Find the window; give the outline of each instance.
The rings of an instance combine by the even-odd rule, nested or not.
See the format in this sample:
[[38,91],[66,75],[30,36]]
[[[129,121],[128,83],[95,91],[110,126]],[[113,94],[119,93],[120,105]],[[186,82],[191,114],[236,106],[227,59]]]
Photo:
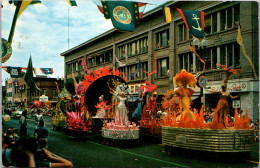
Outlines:
[[238,5],[231,7],[225,9],[221,11],[220,12],[220,27],[221,31],[224,30],[226,30],[234,27],[235,23],[236,22],[240,20],[240,14],[239,9],[240,11],[240,6]]
[[72,64],[68,64],[68,73],[71,73],[72,71]]
[[157,76],[160,77],[167,76],[169,67],[169,58],[162,58],[164,59],[159,59],[157,64],[158,72]]
[[205,25],[204,30],[205,34],[210,34],[211,32],[211,26],[212,28],[211,23],[211,15],[209,15],[205,17]]
[[168,40],[169,42],[169,30],[164,30],[164,31],[157,33],[156,34],[156,48],[158,48],[165,47],[169,45]]
[[217,19],[217,11],[215,14],[214,12],[211,16],[212,22],[212,26],[211,33],[213,33],[217,32],[217,24],[218,26],[217,22],[218,24]]
[[179,28],[179,42],[185,41],[191,39],[192,39],[192,35],[190,34],[188,29],[187,29],[185,24],[184,23],[178,26]]
[[112,62],[112,57],[113,59],[112,55],[113,51],[111,50],[107,51],[104,53],[105,58],[105,62],[108,63],[108,62]]
[[55,97],[56,95],[56,89],[52,89],[52,96]]
[[95,57],[88,57],[87,60],[89,68],[90,67],[96,66],[95,65]]
[[148,72],[148,64],[149,63],[145,62],[143,63],[142,64],[142,71],[141,69],[142,73],[142,78],[145,79],[146,77],[146,73],[144,71]]
[[193,67],[194,69],[193,64],[193,57],[192,53],[189,52],[189,53],[180,54],[179,57],[179,70],[185,69],[187,72],[193,72]]
[[[78,69],[79,71],[83,69],[83,65],[81,65],[82,61],[83,60],[79,60],[78,63]],[[84,59],[84,58],[83,57],[83,59]]]
[[220,47],[221,53],[221,63],[222,65],[226,65],[228,67],[236,67],[240,65],[240,48],[239,44],[235,43],[230,43],[232,44],[223,45]]
[[43,89],[42,92],[45,96],[46,94],[46,89]]

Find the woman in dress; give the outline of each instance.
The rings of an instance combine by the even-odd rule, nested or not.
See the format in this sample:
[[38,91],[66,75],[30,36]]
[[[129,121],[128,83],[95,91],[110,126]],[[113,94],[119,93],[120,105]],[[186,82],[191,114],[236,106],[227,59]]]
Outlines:
[[127,98],[126,96],[125,98],[125,93],[123,92],[120,93],[120,95],[119,97],[116,93],[115,95],[115,91],[111,89],[110,93],[114,95],[119,101],[119,105],[117,106],[116,119],[116,124],[119,125],[127,125],[128,118],[127,117],[127,110],[125,102],[126,102]]

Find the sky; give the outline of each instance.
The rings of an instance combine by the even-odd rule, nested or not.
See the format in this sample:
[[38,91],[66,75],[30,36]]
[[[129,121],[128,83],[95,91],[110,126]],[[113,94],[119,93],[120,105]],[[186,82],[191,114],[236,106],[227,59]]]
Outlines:
[[[113,28],[113,26],[110,19],[106,20],[95,4],[90,0],[76,0],[78,7],[71,7],[67,2],[67,0],[44,0],[41,4],[29,5],[19,18],[18,18],[12,44],[12,55],[9,60],[2,64],[2,66],[10,66],[27,67],[30,55],[31,55],[34,68],[37,68],[37,75],[43,75],[39,68],[53,68],[54,74],[48,77],[64,77],[64,58],[59,55],[68,49],[68,12],[69,14],[69,48],[72,48],[97,36]],[[2,9],[2,38],[8,39],[12,21],[15,10],[15,6],[8,3],[8,0],[2,0],[3,7]],[[137,0],[143,2],[148,2],[154,5],[147,5],[145,12],[146,12],[168,1],[162,0]],[[2,83],[4,86],[4,81],[11,76],[6,72],[2,70]]]

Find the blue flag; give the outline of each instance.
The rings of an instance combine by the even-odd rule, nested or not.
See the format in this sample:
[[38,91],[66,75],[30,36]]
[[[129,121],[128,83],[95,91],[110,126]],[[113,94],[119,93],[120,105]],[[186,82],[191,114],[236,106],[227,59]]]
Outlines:
[[12,85],[16,88],[18,88],[20,85],[20,81],[12,81]]
[[137,2],[123,1],[101,1],[102,3],[105,18],[107,19],[111,18],[113,25],[115,28],[121,31],[126,31],[133,32],[135,29],[135,24],[137,21],[138,23],[140,19],[139,12],[139,7]]
[[17,76],[18,78],[21,73],[21,69],[23,68],[19,67],[7,67],[8,74],[9,72],[11,77],[15,77],[16,78]]
[[196,37],[199,38],[203,38],[204,36],[204,11],[194,11],[178,9],[177,7],[177,9],[182,17],[185,23],[187,28],[189,29],[191,34]]
[[43,72],[41,73],[48,75],[49,74],[53,74],[54,72],[53,73],[53,68],[41,68],[39,69]]

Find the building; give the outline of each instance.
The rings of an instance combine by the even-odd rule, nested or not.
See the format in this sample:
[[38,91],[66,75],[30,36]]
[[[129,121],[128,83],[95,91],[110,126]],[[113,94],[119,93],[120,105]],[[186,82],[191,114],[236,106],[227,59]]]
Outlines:
[[[153,72],[155,66],[154,63],[155,52],[157,57],[158,74],[148,77],[149,81],[158,86],[157,91],[161,99],[166,90],[175,89],[174,77],[183,68],[195,75],[202,70],[202,64],[193,52],[190,51],[190,43],[194,40],[185,25],[183,20],[177,10],[177,8],[188,10],[203,10],[205,13],[205,36],[208,41],[207,47],[198,51],[200,55],[206,63],[206,70],[203,75],[207,78],[207,89],[195,88],[195,92],[192,98],[194,105],[208,107],[216,107],[219,98],[207,90],[217,90],[221,84],[224,77],[224,72],[217,64],[225,64],[229,68],[238,68],[243,69],[239,77],[231,76],[229,80],[228,88],[232,95],[241,94],[240,98],[234,101],[229,100],[231,115],[233,115],[235,105],[240,106],[243,110],[248,109],[249,117],[254,120],[258,118],[259,112],[257,105],[259,101],[259,80],[254,78],[252,67],[241,51],[239,46],[236,41],[238,31],[237,24],[240,24],[244,43],[247,53],[253,62],[258,75],[259,49],[258,28],[258,5],[256,2],[236,1],[231,2],[219,1],[180,1],[176,2],[169,2],[164,5],[171,8],[173,21],[168,24],[164,22],[161,6],[146,13],[143,17],[133,33],[121,32],[115,29],[110,30],[96,37],[62,53],[61,56],[64,56],[65,74],[65,80],[71,78],[73,72],[76,77],[79,72],[83,73],[82,66],[79,66],[81,61],[84,57],[91,72],[95,69],[108,65],[110,69],[117,68],[116,57],[121,61],[125,63],[125,56],[128,56],[127,65],[118,69],[127,75],[132,74],[136,69],[140,59],[143,69],[132,77],[127,77],[129,87],[133,93],[144,83],[146,77],[143,71]],[[160,106],[160,100],[157,102]]]
[[[25,82],[23,78],[24,77],[16,78],[11,78],[6,81],[7,91],[7,105],[10,106],[18,106],[29,105],[33,100],[38,99],[39,101],[40,96],[44,95],[48,97],[48,101],[51,102],[57,102],[58,100],[58,89],[56,83],[56,81],[60,88],[64,87],[63,86],[63,79],[51,78],[46,77],[48,76],[37,76],[34,78],[35,84],[37,87],[36,91],[30,95],[30,91],[26,89],[28,88],[28,87]],[[20,85],[17,89],[12,85],[12,81],[20,81]]]

